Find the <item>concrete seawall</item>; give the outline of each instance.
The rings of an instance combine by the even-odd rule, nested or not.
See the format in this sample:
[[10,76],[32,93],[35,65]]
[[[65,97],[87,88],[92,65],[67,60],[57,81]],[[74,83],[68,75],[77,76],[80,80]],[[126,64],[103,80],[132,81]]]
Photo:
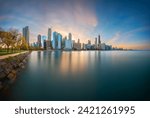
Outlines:
[[1,90],[7,86],[8,84],[13,83],[13,82],[16,78],[17,77],[17,73],[19,73],[24,67],[25,69],[26,61],[27,63],[27,58],[30,53],[31,52],[27,52],[13,56],[3,59],[0,59],[0,90]]

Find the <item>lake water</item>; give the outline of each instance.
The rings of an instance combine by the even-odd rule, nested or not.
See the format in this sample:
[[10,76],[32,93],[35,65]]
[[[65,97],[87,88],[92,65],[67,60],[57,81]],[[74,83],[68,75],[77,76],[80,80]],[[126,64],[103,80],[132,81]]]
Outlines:
[[3,100],[150,100],[150,51],[33,51],[29,57],[26,67],[19,75],[16,82],[12,86],[7,92]]

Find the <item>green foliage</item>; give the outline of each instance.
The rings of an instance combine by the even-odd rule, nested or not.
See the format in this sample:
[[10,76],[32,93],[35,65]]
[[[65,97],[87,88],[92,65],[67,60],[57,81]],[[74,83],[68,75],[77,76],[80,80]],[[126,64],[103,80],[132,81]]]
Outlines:
[[28,50],[29,48],[29,47],[24,37],[21,36],[21,33],[20,35],[17,29],[12,29],[12,28],[7,31],[6,31],[1,28],[0,29],[0,50],[2,50],[2,47],[6,46],[7,50],[7,53],[11,53],[9,51],[10,47],[12,52],[13,52],[17,50]]
[[21,36],[21,42],[20,49],[24,50],[28,50],[29,48],[28,44],[23,36],[22,38]]

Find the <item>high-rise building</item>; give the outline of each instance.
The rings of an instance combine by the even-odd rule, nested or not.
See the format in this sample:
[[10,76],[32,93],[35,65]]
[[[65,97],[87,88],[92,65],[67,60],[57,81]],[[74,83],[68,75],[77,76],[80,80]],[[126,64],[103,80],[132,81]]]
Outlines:
[[29,26],[27,26],[23,28],[22,32],[23,36],[28,44],[29,46]]
[[53,33],[53,49],[62,49],[62,35],[60,33],[54,32]]
[[103,43],[101,45],[101,50],[105,50],[106,49],[106,45],[107,44]]
[[48,28],[48,40],[51,41],[51,35],[52,31],[51,28]]
[[91,44],[91,42],[92,41],[88,40],[88,44]]
[[95,45],[97,45],[97,36],[95,39]]
[[96,36],[95,41],[94,49],[97,49],[98,45],[97,44],[97,38]]
[[65,40],[67,40],[67,39],[66,35],[62,40],[62,48],[65,48]]
[[37,38],[37,42],[40,49],[42,46],[41,39],[41,35],[39,34]]
[[101,38],[99,34],[98,37],[98,47],[97,47],[100,51],[101,47]]
[[43,40],[43,47],[46,51],[46,40]]
[[74,50],[81,50],[81,45],[80,40],[79,38],[77,44],[76,42],[72,43],[74,44],[73,47]]
[[59,32],[58,34],[58,40],[57,38],[58,42],[57,49],[62,49],[62,36]]
[[57,48],[58,40],[57,41],[58,37],[57,39],[58,35],[58,33],[57,32],[53,32],[53,38],[52,45],[53,49],[56,49]]
[[80,43],[80,39],[78,39],[78,45]]
[[100,34],[99,36],[98,34],[98,44],[101,44]]
[[46,49],[49,50],[50,48],[50,41],[48,40],[46,40]]
[[68,50],[72,50],[73,46],[73,41],[71,40],[65,40],[65,49]]
[[69,33],[68,38],[70,40],[72,40],[72,35],[73,34]]
[[49,47],[47,48],[52,48],[51,38],[52,36],[52,32],[51,28],[48,28],[48,41],[49,45],[48,43]]

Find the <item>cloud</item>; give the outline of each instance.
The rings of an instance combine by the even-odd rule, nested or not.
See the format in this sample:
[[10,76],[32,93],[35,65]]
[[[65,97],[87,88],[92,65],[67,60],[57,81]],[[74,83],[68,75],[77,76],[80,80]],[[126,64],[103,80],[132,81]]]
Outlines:
[[141,27],[134,29],[131,30],[124,33],[124,35],[134,35],[136,33],[145,31],[150,30],[150,26],[144,26],[146,27]]
[[137,43],[132,42],[128,43],[121,43],[116,46],[119,47],[124,48],[127,49],[125,48],[130,49],[143,50],[149,50],[150,48],[150,42],[143,42]]
[[73,34],[75,39],[77,39],[77,37],[84,39],[85,39],[89,38],[89,34],[91,30],[93,30],[97,24],[98,23],[97,18],[94,12],[95,11],[93,11],[87,7],[82,3],[77,2],[76,4],[75,2],[73,6],[69,6],[66,2],[66,5],[64,2],[64,8],[58,9],[54,12],[49,15],[48,14],[47,20],[50,22],[46,25],[51,24],[53,26],[54,30],[58,30],[56,31],[61,32],[65,35],[67,35],[70,31]]
[[141,32],[145,32],[150,30],[150,27],[146,26],[147,27],[140,27],[135,29],[129,30],[131,31],[123,32],[119,31],[114,34],[115,35],[111,37],[113,38],[108,39],[107,44],[113,45],[115,47],[127,48],[132,49],[150,49],[150,37],[148,37],[145,39],[144,40],[143,36],[137,36],[137,32],[139,35]]
[[[39,33],[43,35],[47,35],[47,33],[48,27],[52,27],[52,30],[55,31],[62,33],[65,37],[70,31],[73,35],[73,37],[76,41],[79,37],[81,40],[81,42],[85,42],[92,37],[91,33],[94,29],[97,26],[98,22],[95,9],[92,7],[92,3],[90,0],[90,2],[86,0],[49,0],[51,1],[45,0],[42,1],[38,0],[36,1],[32,0],[29,2],[27,2],[23,0],[21,3],[17,1],[17,5],[15,5],[15,1],[13,2],[4,3],[3,10],[9,8],[11,12],[7,14],[4,15],[10,17],[14,19],[11,21],[12,20],[8,21],[11,22],[17,21],[15,25],[21,24],[23,27],[27,25],[29,25],[31,34],[31,39],[37,39],[37,36]],[[4,20],[6,19],[0,18],[0,20]],[[35,41],[36,40],[31,40],[31,42]],[[4,8],[4,6],[7,6],[7,8]],[[39,2],[38,3],[38,4],[35,3]]]
[[119,41],[121,38],[121,34],[122,33],[119,32],[115,33],[115,34],[110,40],[109,38],[107,43],[113,45],[115,44],[116,45],[118,41],[119,43]]

